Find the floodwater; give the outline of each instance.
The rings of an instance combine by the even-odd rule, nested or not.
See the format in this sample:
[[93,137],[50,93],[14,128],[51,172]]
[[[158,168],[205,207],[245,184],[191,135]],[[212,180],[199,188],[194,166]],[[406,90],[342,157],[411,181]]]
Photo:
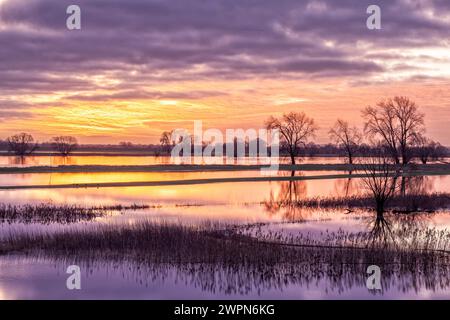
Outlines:
[[[0,154],[0,167],[21,167],[44,166],[79,165],[151,165],[170,164],[174,163],[169,156],[154,156],[136,155],[124,156],[98,155],[94,156],[90,155],[75,154],[67,157],[57,156],[38,155],[28,156],[23,158],[19,157]],[[254,158],[250,157],[240,158],[223,158],[218,160],[214,157],[197,158],[193,157],[190,162],[185,162],[188,164],[205,164],[206,161],[209,164],[240,164],[238,165],[265,164],[270,163],[269,158]],[[346,161],[346,157],[340,157],[330,156],[328,157],[323,156],[319,157],[296,157],[296,163],[301,164],[340,164]],[[279,163],[290,163],[290,158],[280,156]]]
[[[405,275],[391,276],[382,281],[383,287],[381,291],[367,290],[365,270],[349,270],[334,277],[327,273],[309,274],[304,269],[286,270],[285,266],[275,266],[271,277],[257,278],[251,266],[242,266],[237,273],[222,266],[195,266],[185,267],[170,265],[140,265],[130,260],[112,261],[100,257],[94,261],[86,261],[76,255],[66,259],[55,259],[47,257],[14,254],[0,257],[0,299],[248,299],[342,299],[346,298],[391,299],[431,299],[450,298],[450,282],[436,282],[434,286],[428,275]],[[0,223],[0,240],[12,234],[69,231],[77,228],[86,229],[105,224],[132,225],[140,221],[169,222],[196,224],[212,221],[240,224],[264,223],[264,228],[294,235],[299,234],[318,235],[326,231],[365,232],[374,214],[370,212],[349,213],[341,209],[301,209],[294,206],[278,206],[279,203],[294,203],[303,199],[319,197],[350,197],[365,194],[363,184],[359,178],[322,180],[221,183],[140,187],[7,190],[0,191],[0,204],[73,204],[86,207],[116,205],[150,205],[147,209],[118,212],[86,222],[78,222],[70,225],[6,222]],[[0,175],[0,185],[36,185],[102,182],[157,181],[259,176],[259,171],[235,172],[139,173],[40,174]],[[412,179],[406,183],[427,192],[450,193],[450,176],[433,176]],[[417,228],[427,228],[450,229],[450,211],[446,209],[432,214],[428,214],[418,218]],[[81,267],[82,290],[70,290],[66,289],[67,267],[74,264]],[[76,157],[76,164],[105,164],[105,160],[95,157]],[[118,164],[151,164],[146,157],[134,157]],[[307,176],[337,173],[309,171],[295,174]],[[44,157],[36,157],[39,163],[26,165],[46,165]],[[106,163],[117,165],[119,158],[111,157]],[[317,163],[330,163],[323,158],[311,160]]]
[[[30,156],[24,158],[13,156],[0,155],[0,167],[21,167],[44,166],[77,165],[150,165],[169,164],[173,163],[170,157],[166,156],[139,156],[135,155],[127,156],[112,156],[104,155],[100,156],[80,155],[75,155],[66,157],[58,156],[48,156],[44,155]],[[332,157],[301,157],[297,158],[298,163],[312,163],[310,164],[324,163],[335,164],[344,162],[346,158]],[[246,157],[237,159],[225,157],[219,162],[225,164],[256,164],[261,163],[263,164],[268,162],[266,158],[259,159]],[[192,164],[204,164],[205,160],[211,163],[216,163],[216,158],[192,158]],[[280,158],[280,163],[289,163],[290,159],[286,158]]]

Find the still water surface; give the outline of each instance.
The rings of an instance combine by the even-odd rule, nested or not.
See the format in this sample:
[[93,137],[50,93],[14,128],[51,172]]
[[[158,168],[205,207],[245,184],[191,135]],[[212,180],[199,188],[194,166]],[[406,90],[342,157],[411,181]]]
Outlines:
[[[370,298],[379,299],[402,298],[450,298],[450,286],[443,284],[428,285],[426,277],[413,278],[403,275],[386,279],[382,292],[371,292],[366,288],[364,272],[348,271],[337,278],[305,274],[294,277],[281,267],[275,269],[276,277],[260,280],[251,277],[254,271],[243,266],[238,273],[219,267],[194,266],[189,269],[172,266],[149,266],[145,268],[129,261],[105,261],[100,258],[96,261],[86,262],[75,257],[69,261],[55,260],[43,257],[14,255],[0,257],[0,299],[48,299],[92,299],[96,298],[143,299],[209,299],[213,298],[248,299],[309,299]],[[286,182],[253,182],[147,187],[0,191],[0,202],[6,204],[75,204],[80,206],[145,204],[153,207],[143,210],[127,210],[96,219],[92,222],[82,222],[69,225],[49,224],[0,223],[0,239],[11,234],[49,232],[58,232],[75,228],[91,228],[101,224],[133,224],[143,220],[185,223],[202,223],[206,221],[221,221],[241,224],[259,222],[267,223],[267,228],[285,233],[318,235],[325,231],[365,232],[374,214],[369,212],[348,213],[341,209],[314,210],[289,207],[279,207],[275,204],[280,201],[294,201],[315,197],[347,197],[364,193],[360,179],[335,179]],[[0,185],[6,185],[126,181],[158,181],[200,178],[235,177],[255,176],[255,172],[237,172],[169,173],[32,174],[20,175],[0,175]],[[426,192],[450,192],[450,176],[435,176],[416,179],[412,184],[419,185]],[[444,210],[438,213],[419,217],[418,227],[429,228],[450,229],[450,211]],[[70,291],[66,289],[66,267],[71,264],[79,264],[82,268],[82,291]],[[304,175],[320,174],[317,172],[308,172]]]

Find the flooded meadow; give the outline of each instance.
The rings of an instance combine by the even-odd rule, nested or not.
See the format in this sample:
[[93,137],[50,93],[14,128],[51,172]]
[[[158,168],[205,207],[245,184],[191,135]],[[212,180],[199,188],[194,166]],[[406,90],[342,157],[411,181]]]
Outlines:
[[[7,299],[97,299],[330,299],[353,298],[394,299],[450,298],[449,258],[450,234],[450,176],[443,174],[400,177],[398,182],[399,188],[386,207],[386,213],[380,218],[375,211],[374,203],[357,172],[325,171],[279,171],[275,177],[287,177],[287,180],[251,181],[261,173],[255,170],[227,171],[204,171],[190,172],[101,172],[0,174],[0,186],[11,187],[29,185],[29,189],[0,189],[0,298]],[[195,180],[202,179],[202,183],[145,186],[49,188],[41,187],[48,185],[150,181],[154,182]],[[79,265],[82,276],[82,290],[69,291],[66,287],[66,268],[71,265]],[[369,265],[381,266],[382,274],[382,290],[369,290],[366,285],[367,275],[366,270]],[[142,165],[163,164],[157,159],[130,162],[128,158],[111,157],[111,165]],[[81,156],[73,160],[77,165],[96,164],[96,158]],[[38,163],[27,162],[27,166],[59,165],[36,156]],[[347,177],[330,179],[316,177],[338,174]],[[327,163],[325,158],[310,159],[310,163]],[[229,178],[243,178],[238,182],[220,182]],[[0,156],[1,166],[8,166],[8,160]]]

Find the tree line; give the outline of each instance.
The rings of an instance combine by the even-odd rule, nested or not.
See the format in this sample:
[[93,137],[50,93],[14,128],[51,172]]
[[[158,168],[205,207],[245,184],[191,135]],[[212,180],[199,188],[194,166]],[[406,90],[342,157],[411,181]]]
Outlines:
[[[13,135],[7,138],[5,142],[0,141],[0,145],[5,144],[8,151],[19,157],[24,157],[33,154],[40,146],[35,140],[33,136],[28,133],[23,132],[18,134]],[[48,144],[50,145],[53,150],[63,156],[67,156],[74,151],[75,151],[78,146],[78,143],[76,138],[72,136],[57,136],[52,138]]]
[[[325,150],[333,154],[344,152],[349,164],[353,164],[355,157],[360,156],[371,156],[378,155],[380,150],[389,155],[395,164],[407,164],[414,158],[418,158],[424,164],[431,160],[438,160],[446,156],[449,151],[444,146],[426,137],[425,132],[424,114],[419,109],[415,102],[406,97],[394,97],[380,102],[375,105],[364,108],[361,115],[364,122],[363,131],[339,118],[328,132],[332,145],[318,146],[312,142],[318,129],[315,120],[302,112],[290,112],[278,117],[271,116],[265,122],[265,127],[270,130],[278,130],[280,134],[280,154],[289,156],[292,164],[296,164],[296,158],[305,154],[317,155]],[[161,134],[160,143],[163,150],[169,153],[175,142],[171,140],[172,131],[166,131]],[[248,145],[250,141],[244,141]]]
[[[377,155],[380,149],[388,154],[395,164],[407,164],[414,158],[418,159],[425,164],[429,161],[441,159],[448,155],[448,150],[438,142],[429,139],[425,134],[424,114],[420,111],[415,102],[406,97],[396,97],[381,101],[374,106],[364,108],[361,115],[364,125],[362,130],[339,118],[328,132],[331,143],[324,145],[318,145],[313,142],[318,128],[314,119],[301,112],[292,111],[279,117],[269,117],[264,124],[267,129],[272,130],[277,129],[280,134],[280,154],[289,156],[292,164],[296,164],[296,158],[300,156],[335,155],[345,155],[349,164],[354,164],[355,157]],[[0,141],[0,150],[2,146],[15,155],[23,157],[31,154],[44,145],[48,148],[64,156],[68,155],[80,147],[76,138],[71,136],[60,136],[54,137],[47,144],[38,144],[30,133],[20,133],[8,137],[6,141]],[[119,146],[94,146],[100,150],[112,147],[116,150],[151,150],[157,155],[164,153],[168,154],[176,142],[171,140],[172,131],[164,131],[161,136],[159,145],[135,145],[130,142],[121,142]],[[84,148],[90,150],[94,147]],[[248,145],[249,141],[243,142]]]

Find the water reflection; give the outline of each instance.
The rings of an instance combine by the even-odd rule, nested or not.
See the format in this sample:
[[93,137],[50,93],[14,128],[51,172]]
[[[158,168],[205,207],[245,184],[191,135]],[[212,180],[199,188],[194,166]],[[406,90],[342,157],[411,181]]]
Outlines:
[[349,177],[346,179],[335,179],[334,182],[334,186],[335,194],[340,196],[347,197],[355,195],[359,193],[358,185],[356,179],[352,178],[352,171],[348,172]]
[[369,233],[370,235],[369,240],[371,246],[380,246],[387,247],[390,240],[395,244],[395,238],[393,232],[391,228],[391,223],[385,217],[382,213],[382,215],[377,214],[373,221],[369,227],[370,229]]
[[[288,181],[279,182],[279,188],[277,194],[275,195],[273,190],[271,190],[269,199],[263,202],[264,207],[270,216],[276,215],[280,213],[283,218],[291,221],[303,219],[304,211],[305,210],[297,205],[299,201],[307,195],[307,185],[306,181],[298,180],[290,180]],[[296,176],[295,171],[289,172],[287,171],[283,173],[286,176]],[[300,172],[298,175],[302,175]]]
[[[292,221],[307,218],[307,208],[329,210],[337,208],[345,209],[350,213],[357,209],[365,209],[369,211],[374,211],[379,220],[380,225],[384,225],[383,216],[386,211],[390,211],[400,214],[405,214],[419,212],[434,212],[450,207],[449,199],[448,186],[442,189],[444,184],[440,183],[442,179],[449,180],[448,176],[439,177],[433,176],[394,177],[374,175],[368,178],[369,183],[360,178],[353,178],[350,171],[348,179],[341,179],[325,180],[321,182],[311,181],[285,181],[277,182],[278,188],[272,188],[269,197],[262,202],[267,212],[271,216],[279,213],[285,220]],[[311,193],[311,187],[317,184],[324,187],[320,190],[315,190]],[[332,181],[333,189],[327,192],[325,188],[330,186]]]
[[[356,251],[341,249],[303,249],[294,251],[289,250],[290,261],[269,262],[265,264],[244,262],[240,264],[230,263],[160,263],[146,260],[133,254],[111,257],[101,253],[94,257],[74,254],[51,258],[43,256],[31,257],[11,256],[7,258],[10,264],[23,266],[20,279],[28,283],[27,287],[38,286],[26,292],[34,292],[32,298],[60,297],[65,295],[61,277],[67,265],[75,264],[80,265],[83,272],[83,289],[79,297],[91,299],[101,298],[114,293],[114,298],[158,298],[190,299],[201,296],[222,299],[243,297],[248,299],[257,298],[287,299],[292,298],[330,298],[347,297],[360,298],[365,297],[416,298],[427,292],[430,296],[450,297],[450,275],[449,258],[445,255],[435,256],[432,264],[429,259],[415,254],[402,259],[386,253],[363,250]],[[381,291],[368,290],[366,286],[367,274],[367,266],[377,264],[382,270]],[[0,290],[13,284],[8,282],[10,269],[3,258],[0,274]],[[36,273],[41,270],[35,266],[40,262],[44,265],[40,267],[52,266],[45,282],[35,282]],[[16,298],[23,298],[24,292],[16,292]],[[141,290],[149,287],[152,290]]]
[[[42,155],[36,155],[24,157],[19,162],[16,156],[9,156],[0,154],[0,166],[48,166],[71,165],[144,165],[171,164],[171,158],[167,156],[127,155],[108,155],[107,153],[103,155],[81,155],[76,153],[66,157],[56,155],[52,156]],[[343,163],[344,159],[337,157],[302,157],[297,159],[297,163],[309,163],[314,164],[327,163],[331,164],[336,163]],[[262,159],[247,157],[240,159],[228,158],[219,159],[219,163],[242,164],[247,164],[268,163],[268,159]],[[215,157],[210,159],[198,159],[198,163],[213,163],[218,161]],[[281,157],[279,163],[290,163],[290,159]],[[192,162],[196,161],[194,158]]]

